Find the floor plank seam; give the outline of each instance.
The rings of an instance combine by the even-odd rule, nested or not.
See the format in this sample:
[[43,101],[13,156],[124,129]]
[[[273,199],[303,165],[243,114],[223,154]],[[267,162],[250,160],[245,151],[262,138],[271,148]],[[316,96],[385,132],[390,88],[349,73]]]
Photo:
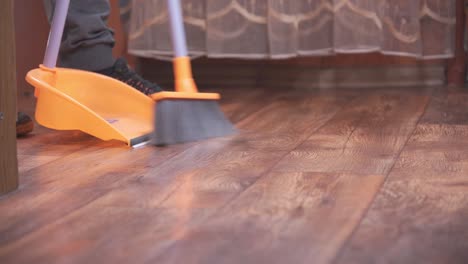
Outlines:
[[281,160],[282,160],[289,154],[295,150],[312,136],[317,133],[320,129],[324,127],[336,117],[340,112],[344,110],[347,106],[352,104],[354,100],[358,100],[356,96],[352,96],[352,98],[349,102],[345,104],[340,108],[322,124],[314,129],[311,133],[295,146],[289,150],[289,151],[279,158],[277,162],[267,171],[261,174],[255,181],[233,197],[222,206],[216,210],[213,214],[214,215],[219,211],[221,210],[236,200],[243,193],[249,189],[253,186],[262,178],[266,175],[270,173],[278,164]]
[[347,145],[348,144],[350,139],[353,135],[357,129],[364,119],[365,115],[363,114],[362,114],[355,126],[352,130],[350,134],[348,136],[342,148],[341,155],[343,155],[346,149]]
[[[78,207],[56,219],[34,230],[27,235],[28,236],[32,235],[48,227],[66,220],[67,218],[76,213],[89,206],[99,199],[103,197],[114,190],[111,188],[94,199]],[[97,144],[89,143],[84,146],[71,152],[70,152],[63,156],[61,156],[56,159],[31,169],[24,172],[23,175],[30,171],[34,169],[38,169],[41,167],[51,163],[58,162],[65,158],[87,149],[97,146],[95,145]],[[171,155],[165,160],[156,166],[155,168],[159,167],[168,162],[169,162],[176,157],[197,146],[203,142],[199,142],[194,144],[188,148],[181,151],[182,152],[177,152]],[[269,106],[274,103],[274,99],[273,101],[269,102],[264,106],[257,110],[250,113],[238,121],[236,122],[239,123]],[[158,203],[158,205],[162,204],[165,201],[170,198],[173,193],[182,186],[182,181],[181,184],[177,185],[167,196]],[[30,187],[22,185],[17,189],[25,191],[34,189],[34,186]],[[126,179],[118,179],[114,184],[118,183]],[[0,198],[7,199],[11,195],[6,195]],[[26,236],[24,236],[15,241],[20,241]],[[279,96],[275,96],[276,99]]]
[[159,148],[149,145],[132,150],[115,143],[83,138],[80,133],[58,135],[43,129],[34,140],[22,142],[22,181],[18,198],[0,197],[0,204],[6,211],[0,236],[0,260],[24,263],[39,260],[67,259],[80,262],[119,262],[133,260],[150,263],[204,263],[208,262],[283,263],[291,262],[344,263],[409,262],[417,260],[447,262],[467,259],[463,232],[466,201],[464,176],[467,168],[464,139],[467,132],[466,97],[441,95],[432,89],[419,87],[415,92],[404,89],[359,90],[348,92],[305,93],[292,90],[275,91],[271,94],[234,90],[221,106],[228,119],[239,128],[236,136]]
[[[323,127],[327,125],[331,120],[349,104],[356,98],[354,96],[352,100],[337,110],[335,114],[331,115],[328,120],[327,120],[317,127],[308,135],[301,141],[289,150],[285,152],[282,156],[278,158],[276,162],[267,170],[262,173],[250,184],[247,187],[236,194],[228,200],[220,207],[215,209],[214,212],[204,217],[203,219],[210,219],[224,209],[234,202],[244,193],[249,190],[260,180],[274,170],[278,163],[282,160],[289,154],[293,151],[297,149],[299,146]],[[171,196],[172,194],[175,192],[171,192]],[[166,199],[170,197],[169,195]],[[178,188],[181,186],[177,187]],[[172,242],[175,243],[177,242]]]
[[[69,152],[66,153],[68,154],[57,156],[57,158],[56,159],[49,161],[36,167],[31,168],[25,171],[20,174],[20,180],[26,173],[31,171],[32,170],[40,168],[43,166],[45,166],[51,163],[59,161],[65,158],[82,151],[96,146],[97,145],[91,144],[93,143],[89,143],[73,151]],[[20,183],[20,188],[21,186],[21,181]],[[25,155],[23,154],[18,154],[21,155]],[[21,164],[18,165],[21,166]],[[31,154],[26,154],[29,155]]]
[[66,218],[75,213],[88,206],[105,195],[111,192],[112,190],[113,189],[109,189],[102,195],[98,196],[95,198],[71,210],[70,212],[66,213],[61,217],[54,220],[49,223],[38,228],[28,233],[13,241],[10,241],[6,246],[11,245],[15,243],[21,243],[21,242],[24,238],[39,232],[44,229],[54,224],[59,223],[66,220]]
[[343,256],[345,250],[350,242],[354,238],[355,234],[361,225],[363,220],[366,216],[370,210],[380,192],[387,181],[388,178],[397,162],[407,145],[409,141],[413,136],[415,131],[421,120],[424,116],[428,108],[429,104],[432,99],[432,96],[434,92],[433,90],[429,95],[429,99],[427,99],[425,106],[424,104],[424,109],[416,121],[412,130],[409,134],[404,143],[400,149],[397,153],[393,162],[384,176],[384,179],[380,185],[377,192],[373,196],[368,206],[364,210],[357,225],[353,229],[349,237],[345,239],[342,245],[338,250],[336,256],[332,259],[330,263],[338,263],[339,259]]
[[[53,160],[47,161],[47,162],[36,167],[31,168],[24,171],[20,173],[20,181],[21,179],[24,175],[28,173],[32,170],[37,169],[43,166],[45,166],[58,160],[66,156],[60,156]],[[19,189],[21,186],[21,180],[20,182]]]
[[[179,189],[183,186],[184,182],[182,180],[178,185],[174,187],[172,191],[163,198],[158,204],[158,205],[162,204],[166,201]],[[257,113],[262,111],[266,108],[270,106],[273,102],[274,101],[267,103],[267,104],[256,111],[253,112],[237,121],[237,123],[241,123],[244,120]],[[175,154],[164,162],[159,165],[161,165],[173,159],[194,148],[200,144],[202,144],[202,142],[192,145],[191,146],[183,151],[179,153]],[[279,96],[275,96],[276,99]]]
[[[86,203],[83,204],[66,213],[60,217],[50,222],[45,225],[41,226],[26,235],[15,241],[21,241],[25,237],[32,235],[48,227],[66,220],[71,215],[80,211],[90,206],[95,202],[105,196],[114,191],[115,188],[121,188],[117,186],[113,188],[103,189],[101,190],[105,191],[95,198]],[[183,150],[182,152],[173,154],[167,159],[159,164],[154,168],[156,168],[168,162],[173,158],[184,152]],[[117,184],[121,182],[125,182],[125,178],[121,178],[116,180],[113,184]],[[24,187],[20,189],[27,191],[35,189],[34,185],[33,187]],[[43,190],[44,192],[57,191],[57,188],[52,190]],[[85,190],[85,188],[78,188],[81,190]]]
[[[260,112],[265,110],[266,109],[276,102],[274,101],[282,96],[279,95],[274,95],[274,96],[269,98],[272,100],[263,106],[242,118],[236,121],[237,124],[242,124],[246,120],[250,118]],[[266,94],[262,96],[269,96]]]
[[[210,214],[204,217],[200,221],[212,218],[213,217],[225,208],[234,202],[244,193],[254,186],[257,182],[274,170],[278,163],[283,159],[289,154],[300,146],[304,142],[318,131],[325,126],[339,113],[349,104],[350,104],[357,98],[353,95],[352,100],[338,109],[337,109],[335,113],[331,116],[319,126],[314,129],[306,136],[305,136],[303,140],[299,142],[293,147],[289,150],[285,152],[282,156],[278,158],[270,168],[263,172],[253,181],[244,189],[227,200],[223,205],[216,209]],[[239,123],[243,122],[252,116],[256,113],[268,108],[269,106],[275,102],[273,101],[263,107],[242,119],[237,122]],[[163,200],[167,200],[181,187],[183,183],[181,183],[169,194]],[[279,98],[282,96],[275,96],[275,98]],[[157,258],[161,252],[155,256]],[[158,204],[164,203],[162,201]],[[170,244],[176,243],[175,241]]]
[[272,171],[273,171],[280,161],[282,160],[289,154],[298,148],[299,146],[323,127],[329,123],[337,114],[345,108],[345,106],[344,106],[340,108],[340,109],[321,125],[314,129],[311,133],[295,146],[286,152],[285,154],[278,158],[277,162],[269,169],[266,171],[260,174],[258,178],[249,185],[243,190],[234,196],[222,206],[216,210],[213,214],[214,215],[237,199],[243,193],[249,189],[253,186],[262,178],[266,175],[267,175]]

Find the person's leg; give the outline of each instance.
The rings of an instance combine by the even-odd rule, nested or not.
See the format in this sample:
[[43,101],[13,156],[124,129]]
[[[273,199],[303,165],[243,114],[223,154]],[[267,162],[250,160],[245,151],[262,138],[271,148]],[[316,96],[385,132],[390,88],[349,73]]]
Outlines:
[[120,19],[122,24],[122,26],[126,34],[128,34],[129,29],[130,17],[132,5],[132,0],[119,0],[120,15]]
[[[115,41],[113,37],[114,31],[107,26],[107,19],[110,13],[110,5],[109,0],[71,0],[68,12],[59,56],[60,60],[59,65],[63,67],[73,68],[91,71],[106,75],[124,82],[147,95],[162,91],[162,90],[157,84],[147,81],[130,69],[124,59],[119,59],[115,60],[112,55],[112,51]],[[46,11],[49,21],[53,19],[53,12],[55,4],[55,0],[44,0]],[[122,4],[128,4],[130,3],[122,0]]]
[[[108,0],[71,0],[69,8],[61,45],[59,60],[58,64],[62,67],[72,68],[93,71],[97,71],[112,67],[115,61],[112,55],[112,49],[114,45],[113,31],[107,25],[107,20],[110,13],[110,5]],[[51,21],[53,16],[55,0],[44,0],[47,17]]]

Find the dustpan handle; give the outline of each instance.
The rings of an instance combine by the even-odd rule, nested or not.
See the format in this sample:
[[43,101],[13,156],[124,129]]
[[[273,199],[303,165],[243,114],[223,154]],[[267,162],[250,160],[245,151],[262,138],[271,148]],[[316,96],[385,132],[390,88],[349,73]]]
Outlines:
[[171,32],[173,49],[175,57],[184,57],[188,55],[186,44],[185,31],[183,23],[183,18],[181,5],[179,0],[167,0],[169,16],[170,20]]
[[70,0],[56,0],[53,18],[46,49],[43,65],[49,68],[55,68],[56,66],[58,56],[59,52],[65,24],[65,21],[67,16]]

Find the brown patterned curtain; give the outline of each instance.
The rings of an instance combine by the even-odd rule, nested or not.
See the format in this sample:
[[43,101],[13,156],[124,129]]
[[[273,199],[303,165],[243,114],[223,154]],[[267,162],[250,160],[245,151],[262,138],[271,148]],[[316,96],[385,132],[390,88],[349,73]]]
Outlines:
[[[378,52],[395,55],[410,56],[424,59],[452,57],[454,52],[455,8],[455,0],[182,0],[188,44],[191,56],[225,57],[236,58],[284,58],[302,56],[327,55],[338,53],[351,53]],[[166,59],[172,55],[171,43],[166,6],[166,0],[132,0],[132,13],[129,26],[129,52],[139,56]]]

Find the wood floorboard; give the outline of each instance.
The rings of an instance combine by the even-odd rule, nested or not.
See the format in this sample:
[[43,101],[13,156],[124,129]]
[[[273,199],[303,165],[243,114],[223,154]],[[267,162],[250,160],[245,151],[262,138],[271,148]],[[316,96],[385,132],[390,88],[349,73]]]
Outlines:
[[443,124],[464,125],[468,125],[467,104],[468,106],[468,93],[461,91],[446,91],[446,89],[441,89],[432,96],[430,104],[425,114],[421,120],[422,123]]
[[414,129],[416,123],[423,113],[429,99],[427,92],[422,90],[420,94],[405,93],[401,92],[397,94],[383,91],[370,94],[363,94],[341,112],[329,123],[309,138],[280,162],[276,169],[282,171],[325,172],[344,172],[363,175],[385,175],[393,164],[397,155]]
[[[80,262],[91,260],[99,262],[104,260],[114,263],[124,263],[128,260],[139,262],[145,260],[165,249],[182,230],[181,225],[200,222],[240,193],[276,164],[279,159],[307,138],[318,128],[332,118],[349,98],[348,96],[322,95],[318,93],[308,97],[289,95],[280,97],[263,109],[239,122],[239,127],[246,132],[231,139],[217,139],[194,145],[156,167],[147,169],[143,172],[123,172],[134,179],[125,183],[85,206],[35,231],[20,237],[0,249],[0,258],[7,260],[14,260],[18,263],[26,263],[32,260],[51,262],[65,250],[73,248],[73,253],[68,255],[75,261]],[[129,245],[125,243],[129,234],[126,228],[137,234],[134,241],[141,242]],[[32,249],[26,254],[18,255],[18,251],[25,247]],[[46,237],[51,238],[47,244],[41,243]],[[122,249],[126,253],[114,254]],[[82,242],[75,246],[78,240]]]
[[[18,138],[18,161],[21,173],[48,162],[62,158],[64,156],[69,155],[75,152],[86,152],[88,148],[95,148],[96,145],[102,144],[99,140],[83,133],[78,131],[56,131],[43,127],[36,123],[35,128],[31,135]],[[258,110],[265,105],[265,102],[272,99],[267,97],[268,94],[262,89],[257,89],[253,91],[247,91],[243,89],[232,89],[223,91],[221,103],[222,109],[228,118],[235,124],[252,113]],[[31,97],[21,97],[19,101],[20,109],[32,117],[34,116],[35,100]],[[105,149],[110,145],[104,144]]]
[[413,263],[468,263],[468,257],[468,110],[466,93],[434,95],[428,109],[388,177],[387,181],[360,225],[337,259],[336,263]]
[[[36,123],[35,128],[31,135],[18,138],[18,154],[20,173],[24,173],[28,170],[71,154],[75,152],[86,151],[86,148],[92,148],[99,144],[103,144],[99,140],[78,131],[55,131],[44,127]],[[228,118],[235,124],[250,114],[258,110],[265,105],[265,98],[267,94],[264,90],[260,89],[253,91],[235,90],[234,89],[223,91],[223,96],[221,102],[222,109]],[[23,96],[19,100],[20,110],[34,117],[35,98]],[[245,104],[240,105],[238,98],[242,98]],[[109,147],[105,143],[104,147]],[[252,103],[250,102],[260,102],[261,103]]]
[[[103,143],[93,148],[89,148],[85,151],[76,152],[42,166],[30,170],[21,176],[22,185],[19,191],[11,196],[0,199],[0,208],[4,208],[8,217],[3,218],[0,230],[0,242],[7,244],[72,212],[85,205],[91,201],[106,194],[114,189],[118,189],[121,182],[136,180],[139,174],[158,166],[162,162],[182,151],[188,146],[176,146],[155,151],[150,148],[131,150],[125,147],[116,147],[111,145],[106,148]],[[22,228],[13,228],[18,223],[28,223]]]
[[[31,155],[21,155],[22,163],[20,163],[21,181],[20,190],[12,195],[0,198],[0,208],[5,209],[0,226],[0,246],[5,245],[62,217],[115,189],[119,190],[123,186],[136,186],[131,182],[137,182],[140,175],[152,170],[172,157],[199,143],[193,143],[173,146],[166,148],[156,148],[150,147],[138,149],[131,149],[115,142],[99,142],[93,139],[96,143],[81,147],[67,149],[61,156]],[[242,95],[242,100],[249,105],[230,103],[225,110],[228,117],[237,115],[237,120],[241,120],[240,116],[249,116],[270,103],[271,98],[259,101],[257,97],[264,92],[256,92]],[[41,152],[48,146],[34,143],[47,137],[47,129],[39,128],[38,135],[23,140],[32,142],[29,147]],[[79,132],[65,132],[66,138],[57,140],[72,145],[77,142],[72,136],[70,144],[66,140],[71,133],[76,133],[78,138],[89,137]],[[236,101],[237,95],[228,93],[227,98],[222,102]],[[57,137],[60,132],[50,131]],[[153,185],[151,192],[157,192]],[[56,139],[50,144],[58,144]],[[250,103],[254,99],[256,104]],[[144,191],[139,188],[138,192]],[[35,217],[31,221],[31,216]]]
[[58,132],[39,127],[33,136],[20,139],[18,149],[20,164],[20,190],[0,198],[0,263],[336,263],[466,263],[468,243],[468,172],[468,93],[415,88],[411,89],[359,89],[308,91],[301,90],[229,89],[222,91],[221,107],[241,131],[240,135],[161,148],[150,146],[132,149],[115,142],[103,142],[78,132]]
[[37,167],[41,166],[54,160],[58,159],[58,157],[57,156],[37,155],[18,155],[18,160],[20,161],[19,170],[20,175],[23,175],[28,171]]
[[[220,210],[206,221],[197,223],[189,220],[177,229],[181,233],[172,239],[172,244],[161,254],[151,260],[156,263],[329,263],[333,258],[359,222],[378,191],[390,168],[412,132],[428,101],[428,93],[392,95],[384,93],[360,94],[359,98],[348,104],[332,119],[305,141],[288,154],[269,172],[234,200]],[[197,200],[198,193],[188,200]],[[370,165],[365,159],[373,161]]]

